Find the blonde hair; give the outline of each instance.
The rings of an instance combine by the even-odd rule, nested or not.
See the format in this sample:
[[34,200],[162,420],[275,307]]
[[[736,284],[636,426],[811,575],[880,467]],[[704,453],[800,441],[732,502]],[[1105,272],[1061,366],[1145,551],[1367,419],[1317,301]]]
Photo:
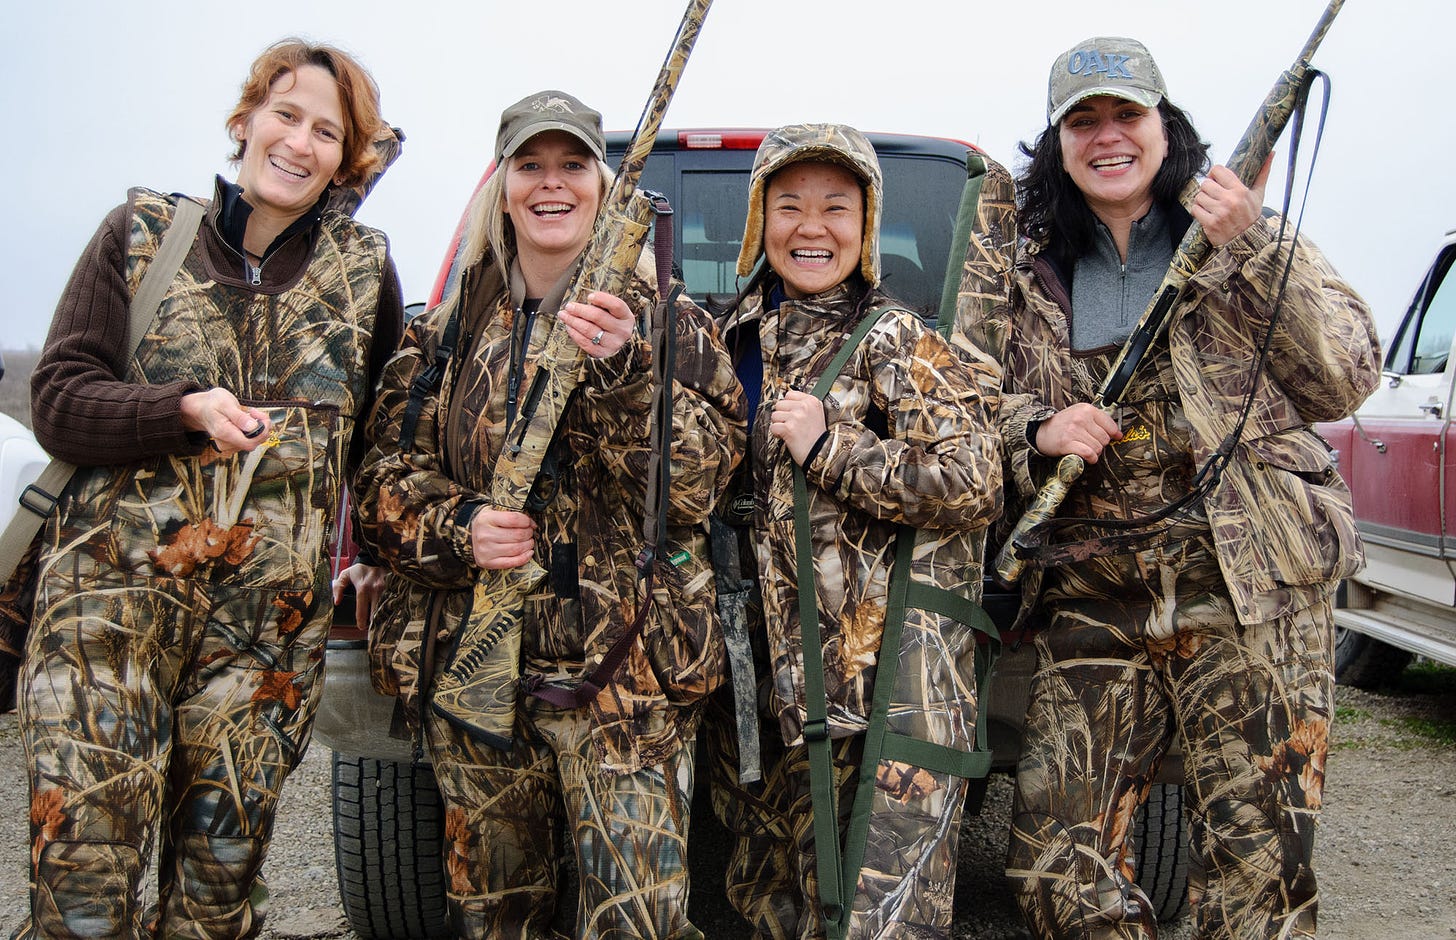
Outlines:
[[[504,211],[505,186],[508,169],[499,165],[477,191],[467,208],[465,229],[462,233],[457,254],[456,270],[464,272],[489,256],[489,262],[494,264],[504,283],[509,283],[511,266],[517,251],[514,226]],[[656,275],[651,248],[647,245],[638,261],[637,273],[650,280]],[[600,196],[605,197],[616,177],[607,164],[597,160],[601,178]],[[456,302],[459,292],[453,290],[439,305],[444,308]]]

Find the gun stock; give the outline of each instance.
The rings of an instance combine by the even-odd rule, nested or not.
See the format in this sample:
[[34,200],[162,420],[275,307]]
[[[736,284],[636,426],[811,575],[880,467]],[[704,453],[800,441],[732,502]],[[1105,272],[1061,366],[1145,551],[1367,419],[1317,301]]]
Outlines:
[[[520,636],[525,598],[542,584],[546,573],[535,561],[509,572],[483,571],[475,589],[470,613],[458,634],[454,654],[436,682],[432,706],[437,713],[491,743],[510,742],[519,675]],[[564,297],[582,303],[592,291],[623,294],[630,282],[649,229],[651,205],[636,187],[712,0],[691,0],[593,228],[592,236]],[[498,507],[523,510],[569,401],[585,372],[585,355],[560,325],[553,329],[539,358],[541,365],[523,399],[520,414],[493,469],[491,503]]]
[[[1163,280],[1108,373],[1094,404],[1107,409],[1117,404],[1147,350],[1161,332],[1186,287],[1213,251],[1203,227],[1195,221],[1182,238]],[[1293,114],[1311,69],[1310,62],[1345,0],[1331,0],[1293,65],[1281,74],[1240,139],[1226,165],[1247,186],[1255,180]],[[1026,548],[1027,537],[1033,528],[1052,519],[1073,483],[1085,469],[1085,463],[1073,454],[1060,459],[1055,476],[1043,486],[998,553],[993,568],[1000,583],[1009,586],[1019,580],[1028,561],[1017,552]],[[1185,204],[1196,187],[1195,180],[1183,194]]]

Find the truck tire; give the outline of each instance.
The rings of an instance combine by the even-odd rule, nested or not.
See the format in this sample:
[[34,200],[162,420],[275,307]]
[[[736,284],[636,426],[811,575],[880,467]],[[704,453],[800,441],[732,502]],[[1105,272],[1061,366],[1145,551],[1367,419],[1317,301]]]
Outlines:
[[442,845],[444,834],[444,810],[431,767],[365,758],[348,757],[333,753],[333,812],[337,877],[342,905],[353,932],[362,940],[424,940],[451,936],[446,911]]
[[1336,626],[1335,631],[1335,673],[1337,682],[1362,689],[1375,689],[1391,684],[1412,660],[1413,654],[1350,629]]
[[1188,837],[1183,811],[1183,793],[1180,784],[1155,784],[1146,803],[1136,822],[1133,836],[1137,854],[1136,880],[1148,897],[1159,921],[1170,922],[1182,916],[1187,909]]

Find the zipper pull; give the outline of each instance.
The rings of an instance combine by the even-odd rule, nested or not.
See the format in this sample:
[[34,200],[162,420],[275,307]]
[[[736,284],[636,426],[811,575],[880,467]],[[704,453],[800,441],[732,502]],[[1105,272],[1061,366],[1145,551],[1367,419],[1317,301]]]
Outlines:
[[249,277],[249,283],[253,286],[259,286],[261,283],[261,265],[255,267],[249,262],[247,262]]

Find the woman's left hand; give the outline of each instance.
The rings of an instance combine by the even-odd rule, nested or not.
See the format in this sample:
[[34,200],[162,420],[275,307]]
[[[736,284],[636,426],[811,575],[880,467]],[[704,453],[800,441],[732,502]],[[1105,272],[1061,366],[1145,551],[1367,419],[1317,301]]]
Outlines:
[[1214,166],[1201,184],[1191,209],[1194,219],[1199,222],[1214,247],[1221,247],[1240,235],[1261,218],[1266,185],[1271,169],[1273,154],[1271,153],[1251,187],[1244,185],[1233,171],[1222,165]]
[[596,358],[604,358],[613,355],[630,342],[635,326],[635,315],[623,300],[609,293],[597,291],[588,295],[588,303],[571,302],[564,305],[558,316],[568,330],[571,337],[586,354]]
[[332,583],[333,600],[336,605],[341,601],[347,587],[352,585],[356,595],[356,626],[361,630],[367,630],[374,610],[383,591],[385,576],[385,568],[356,563],[342,570]]
[[798,390],[788,390],[774,406],[771,415],[770,434],[784,441],[793,459],[802,466],[814,445],[827,428],[823,402],[816,396]]

